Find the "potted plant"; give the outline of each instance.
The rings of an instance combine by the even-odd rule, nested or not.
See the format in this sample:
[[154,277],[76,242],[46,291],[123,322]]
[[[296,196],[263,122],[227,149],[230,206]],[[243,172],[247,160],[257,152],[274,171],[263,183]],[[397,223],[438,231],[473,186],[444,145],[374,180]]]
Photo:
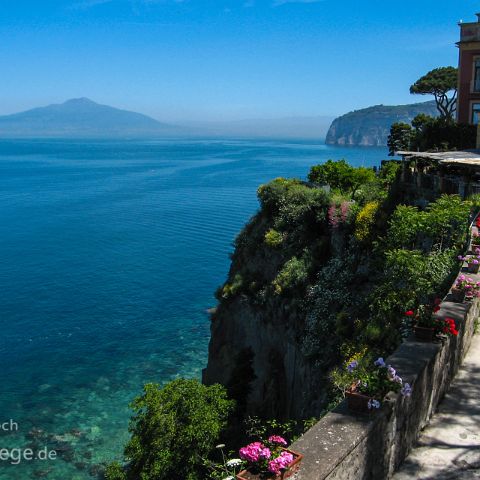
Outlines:
[[455,321],[449,317],[443,319],[434,315],[436,313],[440,310],[440,299],[435,299],[432,305],[420,305],[416,312],[412,310],[405,312],[405,315],[411,317],[415,318],[414,331],[415,336],[418,340],[425,341],[432,341],[437,335],[441,333],[445,334],[458,335],[458,331],[456,328]]
[[467,262],[468,265],[468,269],[469,273],[477,274],[479,270],[480,266],[480,248],[474,248],[473,251],[473,255],[467,256],[459,256],[458,259],[464,262]]
[[473,279],[469,278],[462,274],[457,279],[454,285],[451,290],[451,296],[453,302],[461,303],[465,300],[465,296],[473,297],[479,287],[478,284],[473,281]]
[[433,315],[440,310],[441,299],[437,298],[430,304],[422,304],[415,310],[409,310],[405,312],[405,315],[413,319],[413,331],[416,338],[422,341],[433,341],[436,334],[437,319]]
[[373,362],[369,355],[359,359],[354,359],[348,362],[344,368],[340,369],[336,369],[332,372],[331,377],[336,387],[340,389],[346,398],[348,407],[352,411],[364,413],[371,412],[381,408],[381,403],[388,392],[399,392],[404,396],[410,396],[412,391],[411,386],[403,381],[392,366],[386,364],[383,358],[379,358]]
[[473,231],[472,233],[470,249],[472,251],[474,251],[475,248],[479,248],[480,246],[480,236],[478,232],[477,231]]
[[286,440],[282,437],[277,435],[272,435],[265,441],[260,441],[254,442],[240,449],[239,454],[241,460],[245,462],[246,468],[236,475],[236,480],[261,480],[265,479],[272,480],[281,480],[289,478],[299,470],[303,455],[288,449]]

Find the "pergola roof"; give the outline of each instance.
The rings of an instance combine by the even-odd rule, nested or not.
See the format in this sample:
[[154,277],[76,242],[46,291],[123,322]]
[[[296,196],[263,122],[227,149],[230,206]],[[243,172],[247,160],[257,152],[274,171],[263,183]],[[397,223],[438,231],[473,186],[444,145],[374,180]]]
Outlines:
[[471,150],[467,151],[436,152],[424,152],[400,151],[395,153],[405,158],[408,157],[419,157],[434,160],[438,160],[440,164],[450,164],[470,166],[476,166],[480,168],[480,150]]

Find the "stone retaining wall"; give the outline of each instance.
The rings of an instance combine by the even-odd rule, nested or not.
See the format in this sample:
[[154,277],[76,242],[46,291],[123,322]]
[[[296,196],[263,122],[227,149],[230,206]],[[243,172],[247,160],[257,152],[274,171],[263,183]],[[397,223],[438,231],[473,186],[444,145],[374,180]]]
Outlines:
[[[292,450],[303,453],[304,457],[300,471],[295,477],[296,480],[378,480],[389,479],[408,454],[422,430],[428,422],[450,385],[470,345],[476,321],[479,315],[480,303],[478,298],[468,303],[452,303],[447,296],[438,313],[440,317],[452,317],[459,328],[459,336],[443,338],[436,343],[424,343],[416,341],[413,337],[405,342],[386,361],[395,367],[404,380],[413,386],[412,397],[404,398],[400,395],[391,394],[383,404],[381,410],[370,415],[360,415],[351,413],[347,410],[345,402],[323,418],[291,446]],[[469,275],[479,281],[480,275]]]

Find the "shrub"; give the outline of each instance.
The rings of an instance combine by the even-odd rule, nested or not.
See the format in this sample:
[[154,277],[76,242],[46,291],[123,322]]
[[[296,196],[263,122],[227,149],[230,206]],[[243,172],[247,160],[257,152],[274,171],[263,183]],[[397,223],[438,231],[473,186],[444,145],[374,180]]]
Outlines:
[[268,213],[276,213],[283,202],[291,187],[301,185],[301,181],[297,179],[287,179],[280,177],[268,183],[260,186],[257,191],[257,195],[263,209]]
[[107,466],[105,473],[105,476],[106,480],[126,480],[126,473],[121,464],[117,462],[114,462]]
[[308,267],[306,259],[298,259],[296,256],[287,261],[274,280],[273,284],[276,294],[281,294],[288,290],[305,284],[308,278]]
[[401,205],[397,207],[390,220],[386,244],[388,249],[403,248],[422,249],[427,252],[436,244],[440,250],[460,246],[465,240],[468,224],[469,213],[471,206],[470,202],[465,202],[457,195],[443,195],[434,202],[428,205],[425,211],[420,211],[417,207]]
[[[226,426],[228,417],[234,407],[234,402],[227,399],[225,388],[219,385],[205,386],[195,380],[176,379],[161,388],[154,384],[147,384],[144,388],[144,394],[133,401],[132,406],[134,413],[129,429],[132,436],[125,449],[125,455],[128,462],[126,478],[130,480],[199,480],[204,478],[201,470],[202,458],[208,455],[216,443],[222,431]],[[109,480],[120,480],[118,465],[109,467]]]
[[442,195],[439,199],[427,206],[428,218],[427,231],[432,238],[439,244],[440,249],[444,248],[457,247],[465,241],[468,226],[468,222],[471,205],[469,202],[465,202],[457,195]]
[[328,160],[326,163],[312,167],[307,178],[311,182],[323,185],[329,185],[332,189],[337,190],[345,194],[349,194],[353,200],[357,191],[364,185],[374,182],[376,178],[374,170],[370,168],[360,167],[352,167],[343,159],[338,161]]
[[227,299],[239,293],[241,290],[243,286],[243,278],[241,274],[237,273],[234,277],[232,283],[229,283],[225,284],[221,292],[221,297],[225,299]]
[[283,232],[294,231],[299,228],[303,230],[308,230],[315,224],[324,221],[329,203],[329,196],[323,189],[313,188],[297,180],[287,180],[282,178],[278,178],[271,182],[260,187],[258,191],[258,195],[262,208],[262,212],[273,219],[275,229]]
[[283,236],[281,233],[274,229],[269,229],[265,235],[265,241],[266,245],[273,248],[277,248],[278,247],[282,244],[283,240]]
[[379,177],[383,182],[387,186],[391,185],[396,179],[399,172],[401,168],[401,161],[389,160],[391,161],[383,161],[381,168],[379,172]]
[[379,201],[374,201],[366,204],[362,210],[358,213],[356,221],[355,234],[355,238],[360,241],[366,241],[369,237],[373,226],[375,221],[375,217],[379,207]]
[[418,237],[420,233],[425,231],[426,226],[428,223],[427,215],[416,207],[411,206],[399,205],[394,212],[389,222],[389,227],[387,239],[388,248],[392,249],[397,248],[415,248]]

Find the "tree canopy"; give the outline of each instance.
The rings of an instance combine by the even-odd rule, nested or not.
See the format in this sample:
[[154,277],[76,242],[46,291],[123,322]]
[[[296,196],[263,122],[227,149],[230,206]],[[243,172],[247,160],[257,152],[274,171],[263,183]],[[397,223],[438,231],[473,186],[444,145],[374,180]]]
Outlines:
[[411,146],[412,134],[412,128],[409,124],[401,122],[396,123],[392,124],[388,138],[387,144],[389,151],[389,155],[393,156],[399,151],[406,150],[410,150]]
[[[458,74],[458,69],[454,67],[441,67],[430,71],[415,82],[410,88],[410,94],[430,95],[434,95],[437,108],[441,116],[449,121],[452,120],[456,109]],[[449,92],[454,92],[449,98],[448,94]]]
[[129,463],[125,473],[118,463],[110,465],[107,471],[107,480],[199,480],[204,477],[200,471],[201,459],[209,454],[227,424],[227,420],[234,407],[234,401],[228,400],[225,388],[219,385],[205,386],[194,380],[177,379],[167,384],[162,388],[154,384],[147,384],[144,389],[144,394],[131,403],[135,414],[131,421],[130,430],[132,437],[125,449],[125,455]]
[[360,167],[352,167],[344,159],[337,161],[329,160],[324,164],[313,166],[310,171],[308,178],[310,182],[329,185],[332,189],[341,191],[342,193],[349,194],[353,198],[361,186],[375,181],[376,176],[374,170],[370,168]]

